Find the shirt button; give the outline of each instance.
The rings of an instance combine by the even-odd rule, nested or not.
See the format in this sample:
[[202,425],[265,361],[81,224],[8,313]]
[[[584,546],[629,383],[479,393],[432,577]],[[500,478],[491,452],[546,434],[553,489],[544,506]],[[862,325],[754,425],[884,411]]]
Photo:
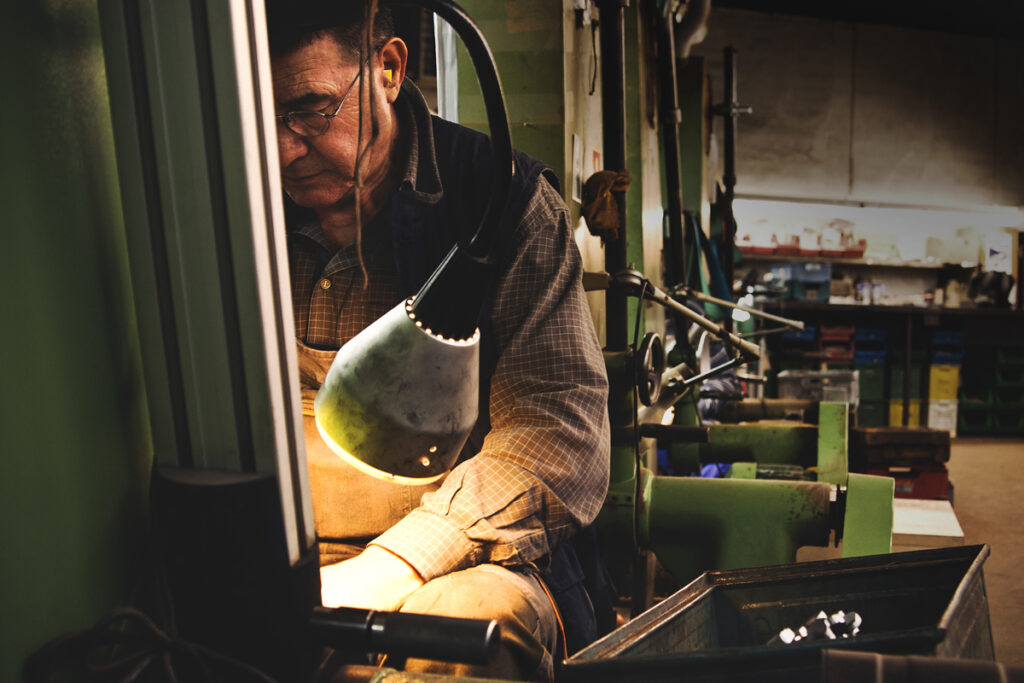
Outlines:
[[328,278],[324,278],[319,283],[321,288],[325,290],[330,289],[332,285],[332,281]]

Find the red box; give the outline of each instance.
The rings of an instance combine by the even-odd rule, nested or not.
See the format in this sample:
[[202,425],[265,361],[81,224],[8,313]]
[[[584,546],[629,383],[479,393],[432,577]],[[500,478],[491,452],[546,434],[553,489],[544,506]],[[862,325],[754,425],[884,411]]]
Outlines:
[[740,244],[736,246],[740,252],[744,254],[770,255],[776,252],[776,247],[770,247],[756,246]]
[[825,341],[846,341],[851,339],[855,333],[855,326],[828,326],[822,325],[820,329],[821,333],[821,339]]
[[944,464],[930,467],[917,467],[893,466],[886,468],[868,468],[867,474],[893,477],[895,483],[895,497],[904,498],[927,499],[947,499],[949,491],[948,471]]
[[862,258],[866,250],[866,239],[862,238],[853,244],[852,240],[844,245],[844,256],[848,258]]

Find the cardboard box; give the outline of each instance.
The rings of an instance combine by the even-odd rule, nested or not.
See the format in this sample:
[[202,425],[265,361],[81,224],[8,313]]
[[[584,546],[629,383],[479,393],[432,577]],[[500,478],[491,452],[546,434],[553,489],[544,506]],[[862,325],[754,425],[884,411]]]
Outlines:
[[893,552],[899,552],[931,548],[960,546],[964,545],[964,534],[949,500],[897,498],[893,502],[894,511],[893,522]]
[[959,402],[955,400],[931,400],[928,402],[927,415],[927,426],[931,429],[936,429],[949,431],[952,436],[956,436],[957,427]]
[[947,499],[949,491],[948,473],[945,464],[913,467],[895,466],[884,468],[868,467],[867,474],[893,477],[895,484],[894,496],[898,498],[933,499]]

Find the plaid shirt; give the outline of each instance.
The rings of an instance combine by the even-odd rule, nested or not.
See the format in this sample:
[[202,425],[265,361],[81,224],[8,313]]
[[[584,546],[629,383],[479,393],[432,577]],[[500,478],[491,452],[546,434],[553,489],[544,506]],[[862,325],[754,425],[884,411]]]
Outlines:
[[[517,565],[540,560],[581,525],[591,522],[603,503],[608,484],[610,439],[607,415],[607,383],[604,364],[581,283],[582,266],[562,198],[541,175],[501,261],[489,327],[500,355],[490,383],[490,425],[479,453],[455,467],[436,490],[424,494],[419,505],[372,541],[407,560],[426,580],[481,563]],[[289,248],[296,330],[303,343],[320,348],[337,348],[399,302],[389,233],[376,218],[364,231],[363,253],[370,281],[365,288],[354,244],[336,251],[315,223],[290,227]],[[396,103],[403,124],[412,127],[410,156],[402,189],[416,191],[416,180],[433,171],[430,186],[443,187],[444,178],[437,178],[433,147],[420,129],[429,118],[421,95],[411,86]]]

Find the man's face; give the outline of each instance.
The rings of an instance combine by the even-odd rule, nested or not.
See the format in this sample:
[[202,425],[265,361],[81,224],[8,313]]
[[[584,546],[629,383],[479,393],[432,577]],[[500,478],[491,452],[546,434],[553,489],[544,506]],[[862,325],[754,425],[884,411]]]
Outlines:
[[[325,134],[314,137],[299,136],[279,120],[277,129],[283,188],[298,205],[315,209],[353,203],[355,164],[360,110],[368,110],[369,96],[364,96],[364,106],[360,107],[360,85],[357,81]],[[323,37],[291,53],[273,60],[272,66],[276,114],[300,110],[332,113],[359,74],[358,60],[329,37]],[[387,173],[387,145],[390,119],[383,122],[382,132],[374,151],[365,156],[361,172],[365,182],[371,186]],[[376,105],[378,120],[391,114],[379,87]],[[369,111],[364,116],[364,141],[370,135]],[[360,77],[365,79],[378,71],[371,64]]]

